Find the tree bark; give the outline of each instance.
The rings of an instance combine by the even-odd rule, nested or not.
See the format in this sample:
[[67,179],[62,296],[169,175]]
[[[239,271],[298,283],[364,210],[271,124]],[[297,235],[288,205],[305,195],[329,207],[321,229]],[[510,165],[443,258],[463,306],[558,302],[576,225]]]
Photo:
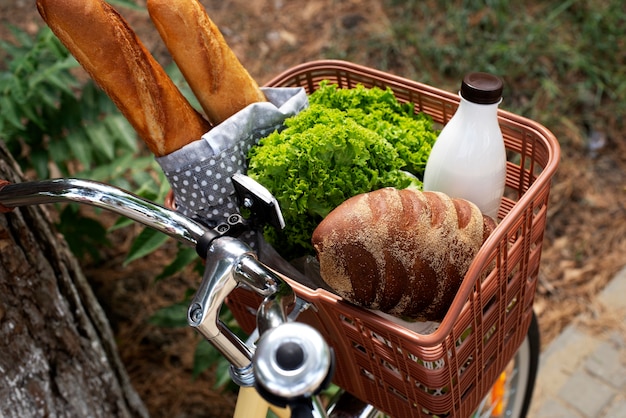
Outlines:
[[[85,278],[78,263],[62,237],[55,232],[45,207],[31,206],[17,209],[5,215],[0,213],[0,417],[148,417],[146,408],[132,387],[117,352],[112,332],[104,313]],[[0,179],[18,183],[22,178],[18,167],[2,143],[0,143]]]

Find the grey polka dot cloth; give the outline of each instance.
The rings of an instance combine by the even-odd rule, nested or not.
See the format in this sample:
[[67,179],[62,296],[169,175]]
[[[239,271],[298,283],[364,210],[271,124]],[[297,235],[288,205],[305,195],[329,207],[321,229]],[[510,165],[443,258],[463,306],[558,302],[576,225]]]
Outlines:
[[210,225],[219,224],[238,210],[231,180],[232,174],[246,172],[246,157],[249,149],[261,139],[282,126],[285,119],[296,114],[308,106],[308,99],[304,88],[263,88],[264,93],[269,101],[250,105],[212,129],[201,138],[168,155],[156,159],[168,179],[174,193],[177,210],[186,216],[203,220]]

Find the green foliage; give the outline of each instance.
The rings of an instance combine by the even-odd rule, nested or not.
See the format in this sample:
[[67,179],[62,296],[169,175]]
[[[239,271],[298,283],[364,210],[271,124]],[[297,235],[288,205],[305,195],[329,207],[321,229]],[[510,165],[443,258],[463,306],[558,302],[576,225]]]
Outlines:
[[[330,47],[326,55],[359,62],[451,91],[458,90],[462,76],[469,71],[488,71],[502,76],[505,80],[503,108],[528,117],[545,125],[564,138],[576,127],[580,130],[587,121],[599,124],[616,120],[622,125],[626,111],[626,77],[622,74],[626,64],[626,57],[622,52],[625,46],[626,9],[622,0],[568,0],[561,2],[516,2],[509,0],[444,0],[384,0],[384,7],[390,21],[389,32],[384,38],[375,33],[349,37],[347,44]],[[573,115],[583,115],[575,120]]]
[[99,248],[111,245],[107,237],[107,231],[101,223],[92,218],[80,215],[78,205],[66,205],[61,211],[57,229],[62,233],[73,253],[80,258],[84,258],[88,254],[94,259],[98,260],[100,255]]
[[[152,156],[141,156],[135,131],[104,92],[91,81],[81,83],[75,74],[78,64],[47,26],[43,28],[33,37],[15,28],[11,29],[17,43],[0,41],[0,46],[9,58],[5,63],[6,67],[0,74],[0,135],[25,172],[33,172],[37,178],[48,178],[53,175],[82,177],[109,183],[128,190],[136,190],[137,194],[150,199],[162,198],[165,194],[166,183]],[[61,221],[58,226],[74,253],[80,257],[88,255],[98,260],[98,248],[107,244],[106,231],[98,221],[84,217],[74,205],[61,208]],[[150,251],[136,244],[134,254],[145,254]],[[154,248],[157,237],[150,239],[141,242]]]
[[[156,279],[157,281],[171,276],[181,271],[189,265],[195,262],[195,263],[202,264],[195,249],[187,247],[182,247],[179,243],[179,248],[176,255],[175,259],[167,266],[165,268],[162,273],[157,276]],[[198,265],[197,268],[202,272],[202,266]]]
[[127,264],[133,261],[148,255],[160,248],[169,238],[168,236],[160,232],[150,228],[144,228],[135,239],[130,249],[125,262]]
[[8,54],[7,69],[0,74],[0,134],[23,169],[33,168],[39,178],[49,178],[51,165],[64,176],[71,175],[77,162],[85,169],[106,165],[121,155],[137,153],[136,136],[133,129],[106,95],[91,82],[81,85],[72,71],[77,65],[76,61],[47,27],[42,27],[34,39],[14,28],[12,32],[18,43],[14,44],[0,40],[0,47]]
[[[47,27],[42,27],[34,39],[13,27],[12,32],[17,42],[14,44],[0,40],[0,47],[7,53],[6,69],[0,75],[0,101],[3,110],[0,114],[0,135],[26,172],[34,170],[37,178],[47,178],[54,172],[64,176],[82,177],[104,182],[129,190],[150,200],[162,200],[167,191],[167,183],[153,157],[141,155],[135,131],[104,92],[92,82],[80,83],[73,71],[79,65]],[[80,256],[87,254],[96,256],[98,247],[106,244],[106,236],[93,220],[85,219],[75,207],[62,210],[62,222],[60,228],[74,252]],[[144,248],[138,243],[134,246],[133,257],[151,252],[159,238],[142,236],[141,243],[149,247]],[[122,221],[117,227],[130,224]],[[132,5],[127,1],[121,1],[126,5]]]
[[182,301],[162,308],[158,310],[150,317],[149,322],[158,326],[168,328],[182,328],[188,326],[187,319],[188,301]]

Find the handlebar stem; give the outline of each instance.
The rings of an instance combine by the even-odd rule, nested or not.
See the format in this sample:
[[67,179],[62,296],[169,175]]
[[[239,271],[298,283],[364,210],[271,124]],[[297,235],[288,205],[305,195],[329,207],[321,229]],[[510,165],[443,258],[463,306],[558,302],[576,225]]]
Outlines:
[[190,305],[188,312],[188,324],[194,328],[219,350],[235,368],[245,368],[250,364],[253,352],[218,319],[222,303],[226,298],[239,284],[234,267],[238,265],[246,259],[255,257],[249,247],[242,242],[234,238],[224,236],[215,239],[207,250],[206,264],[203,279]]
[[296,303],[296,297],[294,291],[285,281],[261,264],[257,263],[244,262],[237,266],[237,270],[247,282],[249,286],[259,294],[265,297],[258,309],[257,316],[257,326],[259,334],[263,334],[267,330],[288,322],[287,315],[288,308]]
[[220,351],[231,364],[234,370],[231,374],[238,384],[249,385],[254,383],[252,365],[253,349],[248,346],[220,321],[219,316],[222,304],[226,297],[240,284],[246,286],[260,295],[265,297],[260,306],[257,318],[260,332],[287,322],[286,309],[295,302],[295,294],[287,283],[260,263],[250,248],[240,240],[225,235],[213,240],[207,250],[205,273],[201,284],[189,307],[188,314],[188,323]]

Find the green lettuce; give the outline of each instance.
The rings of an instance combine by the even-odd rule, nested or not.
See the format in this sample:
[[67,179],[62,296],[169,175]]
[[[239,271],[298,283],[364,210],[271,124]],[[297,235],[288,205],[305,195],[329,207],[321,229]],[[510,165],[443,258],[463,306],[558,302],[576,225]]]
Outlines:
[[401,104],[390,89],[357,87],[353,89],[341,89],[334,85],[323,83],[309,98],[310,106],[297,115],[286,120],[283,130],[275,132],[264,138],[249,151],[248,175],[266,187],[277,198],[287,224],[283,231],[266,230],[266,238],[277,247],[284,257],[293,258],[314,252],[310,241],[313,230],[330,211],[352,196],[385,187],[420,187],[427,158],[437,135],[430,117],[424,114],[415,114],[412,104]]

